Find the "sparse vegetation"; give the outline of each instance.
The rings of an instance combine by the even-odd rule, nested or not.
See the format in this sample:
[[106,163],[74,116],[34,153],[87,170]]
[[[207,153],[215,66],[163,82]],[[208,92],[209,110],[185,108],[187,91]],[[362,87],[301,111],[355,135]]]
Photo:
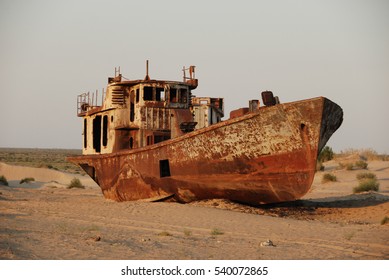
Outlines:
[[379,183],[375,174],[370,172],[361,172],[363,173],[358,173],[356,177],[359,181],[359,185],[353,188],[353,192],[356,193],[364,192],[369,191],[378,191],[379,189]]
[[19,184],[28,183],[33,182],[31,181],[35,181],[35,179],[31,177],[27,177],[25,178],[21,180],[20,180]]
[[172,234],[170,234],[170,233],[166,231],[163,231],[159,233],[158,236],[172,236]]
[[334,175],[329,173],[325,173],[322,178],[322,183],[332,182],[336,182],[337,181],[337,177]]
[[368,172],[361,172],[363,173],[358,173],[356,177],[357,177],[358,180],[369,179],[377,179],[376,175],[374,173]]
[[387,216],[385,216],[381,221],[381,225],[386,225],[384,224],[389,223],[389,217]]
[[356,187],[354,187],[353,192],[356,193],[364,192],[369,191],[378,191],[379,189],[379,182],[375,179],[362,179],[361,181],[360,179],[359,185]]
[[333,159],[334,155],[334,153],[331,147],[327,146],[325,146],[320,153],[318,157],[318,161],[322,163]]
[[349,241],[350,240],[355,236],[355,232],[351,232],[344,235],[344,237],[345,239]]
[[359,155],[361,158],[362,159],[366,161],[367,160],[380,160],[381,158],[381,157],[375,150],[371,149],[346,149],[348,150],[341,151],[339,155],[340,156],[347,156],[355,154]]
[[355,161],[355,166],[358,168],[363,169],[367,169],[368,165],[369,164],[365,161],[361,160],[356,162]]
[[81,154],[81,150],[63,149],[45,149],[23,148],[0,148],[0,161],[9,164],[13,165],[34,167],[43,168],[48,168],[50,169],[64,171],[77,174],[85,174],[83,170],[76,165],[66,161],[66,156],[75,156]]
[[73,178],[69,185],[68,184],[68,189],[76,188],[85,189],[85,185],[84,187],[81,182],[78,178]]
[[223,231],[217,228],[216,228],[211,231],[211,235],[215,236],[218,235],[222,235],[225,233]]
[[7,180],[5,176],[1,175],[0,178],[0,185],[3,185],[8,186],[9,185]]
[[349,163],[347,164],[346,165],[346,170],[350,170],[348,171],[353,170],[354,164],[353,163]]

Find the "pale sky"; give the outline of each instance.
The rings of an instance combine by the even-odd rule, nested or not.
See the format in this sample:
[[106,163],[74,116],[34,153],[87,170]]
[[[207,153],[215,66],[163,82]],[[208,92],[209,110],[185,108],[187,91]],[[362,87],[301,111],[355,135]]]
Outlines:
[[84,92],[106,87],[107,77],[114,75],[114,68],[120,66],[123,76],[132,79],[142,79],[145,75],[145,61],[150,59],[150,77],[155,79],[182,80],[182,66],[196,65],[196,76],[199,80],[199,86],[193,93],[198,96],[224,97],[226,116],[234,109],[247,106],[250,99],[260,99],[260,91],[271,90],[285,102],[324,96],[339,104],[344,109],[344,123],[328,143],[336,152],[350,148],[372,148],[381,153],[389,153],[389,0],[347,0],[233,1],[190,0],[138,1],[29,0],[0,0],[0,147],[61,148],[82,148],[82,120],[76,117],[76,96]]

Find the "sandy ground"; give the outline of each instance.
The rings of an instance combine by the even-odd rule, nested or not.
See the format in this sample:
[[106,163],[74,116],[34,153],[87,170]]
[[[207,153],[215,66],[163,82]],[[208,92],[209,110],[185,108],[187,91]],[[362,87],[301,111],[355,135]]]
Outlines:
[[[10,186],[0,186],[0,259],[192,259],[377,259],[389,259],[389,221],[381,226],[381,222],[385,216],[389,217],[389,161],[369,161],[369,171],[375,173],[380,183],[380,191],[353,195],[352,188],[358,184],[356,176],[361,170],[336,170],[337,162],[326,163],[326,172],[330,172],[337,176],[339,182],[321,183],[323,172],[317,173],[310,193],[297,202],[255,208],[222,200],[203,201],[190,204],[137,202],[115,202],[104,199],[98,187],[86,176],[68,174],[53,170],[12,166],[0,163],[0,175],[7,176]],[[67,185],[73,177],[79,177],[87,189],[66,189]],[[36,181],[29,184],[19,184],[20,179],[32,176]],[[275,246],[264,246],[269,239]]]

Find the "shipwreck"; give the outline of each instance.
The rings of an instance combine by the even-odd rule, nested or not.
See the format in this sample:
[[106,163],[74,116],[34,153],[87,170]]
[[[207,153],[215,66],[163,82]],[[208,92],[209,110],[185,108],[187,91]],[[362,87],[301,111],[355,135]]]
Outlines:
[[103,194],[106,198],[118,201],[141,200],[159,201],[167,199],[184,203],[198,200],[220,198],[253,205],[290,201],[301,198],[309,191],[315,174],[318,154],[342,123],[343,113],[341,107],[324,97],[320,97],[281,104],[271,91],[261,92],[262,101],[250,100],[247,107],[231,111],[229,119],[224,120],[224,99],[220,98],[193,96],[192,91],[199,85],[195,75],[195,67],[184,68],[183,81],[154,80],[149,77],[147,64],[145,79],[127,80],[115,68],[115,76],[109,78],[105,94],[83,93],[77,97],[77,115],[83,119],[82,155],[68,158],[71,162],[79,165],[101,188]]

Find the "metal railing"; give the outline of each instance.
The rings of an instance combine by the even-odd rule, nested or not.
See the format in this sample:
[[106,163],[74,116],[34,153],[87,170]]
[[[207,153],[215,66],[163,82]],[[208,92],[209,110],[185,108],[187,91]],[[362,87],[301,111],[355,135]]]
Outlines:
[[104,89],[102,89],[101,100],[99,98],[99,93],[97,89],[95,92],[89,92],[83,93],[77,96],[77,113],[78,115],[83,114],[94,108],[102,106],[102,105],[104,101],[105,94]]

